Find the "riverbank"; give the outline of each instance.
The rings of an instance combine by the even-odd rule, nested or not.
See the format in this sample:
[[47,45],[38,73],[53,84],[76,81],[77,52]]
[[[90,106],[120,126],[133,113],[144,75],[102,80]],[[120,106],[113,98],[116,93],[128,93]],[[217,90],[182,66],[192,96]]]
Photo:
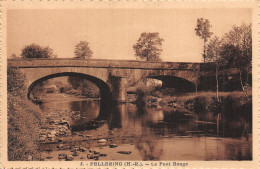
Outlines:
[[80,96],[70,95],[63,93],[47,93],[43,95],[40,100],[44,103],[45,102],[52,102],[65,101],[69,101],[71,100],[76,101],[91,100],[101,100],[98,98],[89,98],[84,96]]
[[220,125],[219,130],[223,131],[219,134],[223,137],[234,137],[238,138],[243,137],[248,137],[248,133],[252,133],[252,92],[248,92],[247,98],[242,91],[236,91],[232,92],[219,92],[219,101],[217,98],[215,92],[204,92],[184,94],[176,96],[170,95],[163,95],[157,92],[150,94],[145,95],[142,99],[142,103],[151,108],[157,108],[161,109],[165,111],[172,111],[172,110],[184,113],[195,113],[198,117],[200,122],[211,122],[221,124],[226,124],[224,125]]
[[[209,106],[212,101],[212,99],[215,100],[217,99],[216,94],[216,92],[210,92],[212,91],[207,92],[189,93],[173,95],[169,93],[159,92],[157,91],[152,93],[142,94],[143,95],[141,99],[139,99],[139,103],[141,101],[145,102],[148,107],[155,107],[160,106],[164,108],[169,107],[174,107],[174,105],[179,106],[184,106],[188,109],[187,104],[189,104],[192,100],[196,100],[196,98],[205,98],[205,101],[209,104],[205,106]],[[246,94],[248,95],[247,99],[242,91],[234,91],[232,92],[219,92],[218,96],[220,101],[220,103],[223,99],[228,97],[233,98],[239,99],[240,104],[244,104],[248,101],[252,100],[252,93],[251,91]]]
[[8,94],[8,160],[13,161],[21,161],[40,160],[41,153],[39,149],[39,145],[40,125],[44,124],[44,120],[42,112],[39,107],[32,103],[26,99]]

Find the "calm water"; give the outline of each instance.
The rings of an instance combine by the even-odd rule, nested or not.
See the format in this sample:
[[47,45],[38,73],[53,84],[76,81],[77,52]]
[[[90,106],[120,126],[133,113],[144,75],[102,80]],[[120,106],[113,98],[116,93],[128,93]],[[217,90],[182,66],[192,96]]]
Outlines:
[[[42,156],[47,160],[58,160],[58,154],[62,153],[69,154],[74,147],[79,146],[84,147],[88,150],[96,150],[106,155],[98,159],[101,160],[252,160],[252,145],[251,134],[243,135],[243,137],[234,137],[225,131],[225,124],[220,123],[219,131],[219,135],[224,137],[217,137],[217,127],[214,115],[209,113],[200,117],[194,113],[182,112],[178,110],[172,109],[166,111],[159,108],[147,108],[128,103],[124,104],[114,105],[110,111],[101,111],[99,101],[88,100],[86,101],[69,101],[45,103],[40,106],[47,113],[56,112],[55,118],[62,118],[67,120],[70,126],[71,134],[64,136],[58,136],[58,139],[63,140],[58,143],[47,144],[43,144],[43,147],[49,147],[50,151],[44,151]],[[87,158],[87,152],[79,152],[78,156],[74,156],[74,160],[94,160]],[[58,144],[69,145],[68,149],[57,149]],[[118,151],[124,151],[131,152],[130,154],[118,153]],[[102,139],[106,139],[106,143],[97,142]],[[112,149],[109,144],[117,145]],[[240,133],[245,133],[242,129]],[[72,111],[77,113],[71,113]]]

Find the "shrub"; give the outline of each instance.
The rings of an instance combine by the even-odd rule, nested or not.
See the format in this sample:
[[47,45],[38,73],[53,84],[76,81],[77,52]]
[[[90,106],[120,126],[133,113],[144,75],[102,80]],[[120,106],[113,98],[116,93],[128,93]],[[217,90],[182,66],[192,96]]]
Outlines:
[[193,109],[194,107],[194,112],[197,114],[205,114],[207,111],[208,102],[206,98],[204,97],[196,97],[194,100],[194,104]]
[[8,93],[13,95],[14,96],[18,96],[25,97],[26,95],[26,90],[24,84],[25,77],[18,69],[14,68],[12,68],[8,67],[7,72],[7,91]]

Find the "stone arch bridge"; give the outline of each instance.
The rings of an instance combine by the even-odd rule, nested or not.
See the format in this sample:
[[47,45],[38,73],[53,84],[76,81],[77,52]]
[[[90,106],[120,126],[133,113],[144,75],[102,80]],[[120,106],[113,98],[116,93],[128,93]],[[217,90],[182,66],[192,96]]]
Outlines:
[[90,59],[92,60],[80,59],[8,59],[8,66],[19,69],[26,77],[25,85],[28,89],[28,97],[30,100],[30,93],[34,86],[40,82],[49,79],[62,76],[80,76],[96,84],[100,91],[101,99],[107,99],[117,101],[125,101],[128,87],[136,83],[141,79],[148,78],[153,78],[162,80],[163,85],[168,86],[173,86],[176,84],[195,90],[195,83],[198,79],[202,71],[203,63],[188,63],[166,62],[148,62],[138,61],[116,60],[98,60]]

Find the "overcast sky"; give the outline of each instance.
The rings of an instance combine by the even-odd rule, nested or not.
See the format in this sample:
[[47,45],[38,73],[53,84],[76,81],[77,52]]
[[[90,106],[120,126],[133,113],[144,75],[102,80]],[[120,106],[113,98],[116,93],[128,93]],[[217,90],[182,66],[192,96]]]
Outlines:
[[122,59],[135,60],[134,52],[132,47],[136,42],[142,32],[159,32],[160,36],[164,39],[163,46],[163,51],[161,57],[163,61],[194,62],[200,62],[202,57],[203,45],[203,40],[196,36],[194,29],[198,18],[202,17],[208,19],[212,26],[211,31],[217,36],[222,36],[231,29],[232,25],[241,25],[242,21],[247,24],[252,22],[251,13],[251,9],[223,9],[132,9],[88,9],[74,10],[70,9],[62,10],[9,10],[7,14],[7,37],[8,57],[12,54],[20,55],[22,47],[34,43],[44,46],[48,46],[52,48],[59,58],[70,58],[74,57],[74,50],[75,46],[79,41],[84,40],[88,41],[93,54],[93,58],[98,59]]

